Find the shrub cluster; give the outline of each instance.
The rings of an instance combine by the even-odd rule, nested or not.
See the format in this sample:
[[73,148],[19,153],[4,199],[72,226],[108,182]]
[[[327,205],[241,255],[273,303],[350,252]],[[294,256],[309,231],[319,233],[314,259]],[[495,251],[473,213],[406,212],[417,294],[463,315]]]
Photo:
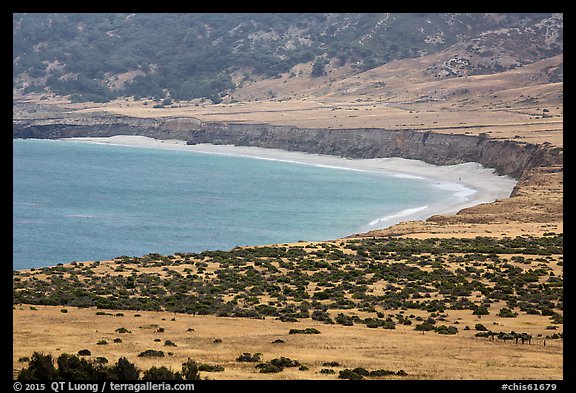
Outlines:
[[394,375],[399,376],[405,376],[409,375],[403,370],[400,370],[396,372],[387,370],[381,369],[370,371],[364,368],[359,367],[352,370],[348,369],[340,370],[338,378],[343,379],[357,380],[361,380],[365,377],[378,377]]
[[290,329],[289,334],[321,334],[321,332],[315,328],[307,328],[303,329]]
[[[100,358],[92,361],[65,353],[60,355],[56,361],[57,368],[54,364],[54,359],[50,354],[45,355],[36,351],[29,360],[28,366],[20,371],[17,377],[18,380],[51,380],[55,381],[70,380],[91,380],[95,381],[110,380],[139,380],[141,372],[134,364],[128,361],[125,357],[121,357],[114,365],[106,365],[108,359]],[[153,367],[143,373],[142,380],[199,380],[200,376],[197,364],[189,358],[182,366],[181,372],[175,372],[165,367]]]
[[289,367],[300,367],[301,365],[300,361],[295,360],[285,357],[281,357],[279,358],[275,358],[267,362],[256,365],[256,368],[258,368],[260,373],[275,373],[283,371],[284,368]]

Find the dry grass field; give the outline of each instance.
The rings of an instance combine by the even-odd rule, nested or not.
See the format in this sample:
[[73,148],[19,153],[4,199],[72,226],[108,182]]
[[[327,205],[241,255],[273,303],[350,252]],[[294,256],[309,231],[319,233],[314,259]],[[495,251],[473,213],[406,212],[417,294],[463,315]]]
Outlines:
[[[110,315],[96,316],[97,309],[82,309],[67,307],[68,313],[61,313],[62,307],[48,306],[35,306],[38,310],[30,310],[25,304],[14,309],[14,364],[17,370],[23,364],[17,360],[36,351],[50,353],[55,357],[62,353],[76,354],[80,349],[90,349],[93,357],[104,356],[112,363],[125,356],[143,370],[162,365],[178,370],[189,357],[200,363],[224,366],[224,372],[201,373],[203,378],[220,379],[336,379],[340,369],[362,367],[369,370],[384,369],[393,371],[404,370],[409,375],[385,377],[422,380],[435,379],[562,379],[563,344],[561,340],[551,340],[535,339],[530,345],[475,337],[476,330],[464,331],[455,336],[441,335],[431,332],[420,333],[409,326],[401,326],[394,330],[371,329],[357,326],[327,325],[316,321],[296,322],[283,322],[271,319],[261,320],[153,312],[122,311],[123,316],[115,316],[119,311],[110,311]],[[471,318],[470,312],[450,311],[447,318],[463,326],[481,323],[488,327],[498,323],[498,329],[546,333],[543,317],[525,316],[509,319],[487,316]],[[278,374],[262,374],[250,363],[237,362],[236,358],[245,352],[262,353],[264,361],[284,356],[306,365],[310,370],[300,371],[296,368],[288,368]],[[316,327],[322,334],[303,335],[287,334],[291,328],[301,328]],[[163,358],[141,358],[136,355],[148,349],[163,350],[167,355]],[[333,368],[337,374],[321,374],[320,369]],[[122,326],[132,332],[121,334],[115,331]],[[339,362],[339,367],[324,366],[324,362]],[[177,346],[164,346],[165,340],[171,340]],[[114,338],[122,338],[122,343],[113,343]],[[107,345],[96,345],[100,340],[106,340]],[[158,333],[158,327],[163,327],[166,331]],[[285,341],[275,344],[278,339]]]

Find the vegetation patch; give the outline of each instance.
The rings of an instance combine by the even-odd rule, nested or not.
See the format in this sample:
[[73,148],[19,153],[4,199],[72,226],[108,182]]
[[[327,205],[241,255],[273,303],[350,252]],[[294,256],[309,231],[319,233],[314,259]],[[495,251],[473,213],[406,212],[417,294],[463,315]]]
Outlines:
[[18,373],[17,380],[62,380],[85,381],[134,380],[199,380],[200,376],[197,363],[190,359],[182,364],[181,372],[175,372],[163,366],[159,367],[153,367],[143,373],[142,378],[140,378],[142,372],[132,363],[128,361],[125,357],[121,357],[114,365],[107,365],[108,359],[99,357],[92,361],[80,358],[75,355],[61,354],[56,361],[56,367],[52,356],[36,352],[29,359],[28,366]]
[[304,329],[290,329],[289,334],[321,334],[321,333],[318,329],[314,328],[306,328]]
[[357,380],[361,380],[365,377],[374,377],[393,376],[391,375],[400,376],[405,376],[409,375],[403,370],[398,370],[397,372],[381,369],[370,371],[366,369],[358,367],[352,370],[348,369],[340,370],[338,378],[343,379]]
[[[96,265],[84,263],[13,272],[13,300],[15,304],[74,306],[81,298],[84,306],[112,310],[135,310],[250,318],[276,318],[287,321],[306,320],[372,329],[397,329],[399,325],[410,326],[422,333],[432,331],[444,335],[458,334],[456,323],[448,324],[447,313],[456,310],[478,318],[488,314],[498,318],[511,318],[528,315],[545,319],[545,325],[561,327],[563,320],[563,278],[561,266],[563,259],[563,233],[544,236],[453,238],[432,238],[420,239],[389,237],[353,239],[338,242],[235,248],[228,251],[210,251],[170,255],[150,254],[140,257],[124,256]],[[290,328],[288,334],[321,334],[317,328]],[[154,323],[140,327],[162,333],[166,330]],[[133,273],[127,277],[116,270],[120,267]],[[118,327],[117,333],[131,333],[126,327]],[[476,324],[476,332],[484,332],[485,325]],[[115,315],[107,311],[96,311],[97,315]],[[167,346],[174,342],[164,339]]]
[[300,367],[301,365],[300,361],[295,360],[285,357],[281,357],[279,358],[275,358],[265,363],[261,363],[255,366],[259,369],[259,373],[275,373],[283,371],[284,368],[289,367]]
[[149,349],[139,354],[138,357],[164,357],[164,352],[162,351],[157,350]]
[[236,361],[241,362],[260,362],[262,359],[262,354],[260,353],[256,353],[253,355],[250,353],[245,352],[236,359]]

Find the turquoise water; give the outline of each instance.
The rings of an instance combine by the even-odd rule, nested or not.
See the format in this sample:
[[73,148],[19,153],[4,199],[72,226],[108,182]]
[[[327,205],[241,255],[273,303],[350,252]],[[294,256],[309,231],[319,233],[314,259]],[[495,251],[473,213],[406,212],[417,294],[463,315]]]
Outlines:
[[150,253],[169,254],[219,249],[226,250],[236,246],[334,239],[371,229],[370,224],[382,217],[394,216],[403,211],[417,210],[451,196],[453,191],[439,189],[423,179],[398,178],[382,174],[250,158],[190,152],[51,140],[13,140],[13,269],[20,269],[80,261],[109,259],[123,255],[140,256]]

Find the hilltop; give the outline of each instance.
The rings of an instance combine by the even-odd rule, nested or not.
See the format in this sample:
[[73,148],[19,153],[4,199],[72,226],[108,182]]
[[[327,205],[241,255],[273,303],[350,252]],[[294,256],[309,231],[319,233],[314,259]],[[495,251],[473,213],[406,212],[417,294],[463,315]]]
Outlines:
[[[426,74],[436,80],[491,74],[515,69],[561,54],[563,50],[563,14],[464,14],[422,13],[255,14],[229,13],[199,14],[53,14],[13,14],[13,87],[21,93],[35,92],[68,95],[75,101],[106,101],[123,96],[176,100],[207,99],[214,103],[228,100],[233,102],[286,96],[289,89],[299,89],[306,83],[303,95],[310,96],[310,90],[374,69],[394,61],[436,55],[426,70]],[[562,67],[557,67],[547,75],[548,82],[562,82]],[[341,84],[343,94],[363,95]],[[286,82],[286,88],[266,88]],[[385,84],[366,86],[382,90]]]

